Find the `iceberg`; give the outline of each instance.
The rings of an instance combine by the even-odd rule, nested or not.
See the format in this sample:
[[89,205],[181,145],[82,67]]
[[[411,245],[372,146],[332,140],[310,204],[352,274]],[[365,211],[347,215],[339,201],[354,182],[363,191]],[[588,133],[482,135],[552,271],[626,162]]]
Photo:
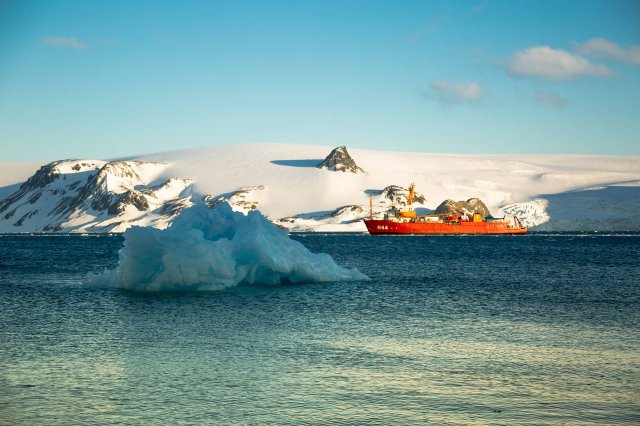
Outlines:
[[286,231],[277,227],[257,211],[250,211],[246,216],[242,213],[233,211],[227,203],[221,203],[213,209],[203,204],[198,204],[182,211],[168,228],[163,230],[147,227],[131,227],[124,232],[124,246],[119,252],[119,265],[114,269],[98,274],[89,273],[85,279],[85,284],[102,287],[113,287],[141,291],[212,291],[240,285],[258,284],[262,285],[313,282],[368,280],[367,276],[356,269],[340,267],[329,254],[311,252],[301,243],[289,238]]

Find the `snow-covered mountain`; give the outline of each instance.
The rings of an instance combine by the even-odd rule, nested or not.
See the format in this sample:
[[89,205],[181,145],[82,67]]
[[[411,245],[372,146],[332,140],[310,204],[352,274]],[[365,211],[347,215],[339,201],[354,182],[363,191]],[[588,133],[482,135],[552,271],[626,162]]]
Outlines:
[[166,164],[154,162],[131,161],[63,160],[44,165],[11,195],[0,202],[0,228],[1,232],[32,231],[54,232],[58,231],[71,232],[75,231],[96,232],[120,232],[132,225],[164,227],[184,208],[192,204],[189,198],[192,180],[173,177],[166,179],[161,176]]
[[[218,146],[147,155],[115,161],[85,160],[64,160],[44,165],[24,182],[24,177],[33,172],[33,164],[0,163],[0,232],[120,232],[132,225],[165,228],[182,209],[196,203],[213,205],[226,201],[239,211],[259,210],[277,224],[295,231],[366,231],[361,218],[368,216],[371,196],[375,216],[394,203],[402,203],[412,181],[418,191],[413,204],[419,213],[432,212],[446,199],[458,200],[481,199],[494,216],[518,215],[523,223],[546,230],[640,230],[640,157],[620,157],[524,155],[460,155],[389,152],[351,149],[351,155],[340,147],[328,154],[330,148],[319,146],[268,144]],[[354,166],[367,173],[351,170],[342,174],[334,171]],[[321,165],[327,159],[337,162]]]
[[358,166],[348,152],[347,148],[344,145],[333,149],[323,161],[316,166],[319,168],[323,168],[334,171],[358,174],[365,174],[366,172]]

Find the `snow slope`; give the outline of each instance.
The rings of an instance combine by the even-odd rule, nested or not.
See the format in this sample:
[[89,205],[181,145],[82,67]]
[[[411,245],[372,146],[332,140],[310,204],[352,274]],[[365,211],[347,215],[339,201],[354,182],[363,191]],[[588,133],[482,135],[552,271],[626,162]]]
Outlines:
[[[211,205],[226,199],[238,210],[258,209],[276,223],[294,230],[339,231],[365,231],[360,218],[368,215],[370,193],[374,198],[374,211],[382,211],[391,201],[382,195],[382,190],[394,184],[406,188],[415,181],[416,189],[427,197],[419,207],[425,210],[434,209],[445,199],[463,200],[480,197],[495,216],[517,213],[526,224],[545,226],[541,229],[569,229],[594,230],[615,225],[622,230],[640,230],[640,220],[630,213],[640,198],[640,158],[573,155],[460,155],[395,152],[349,149],[350,156],[367,174],[356,174],[315,168],[331,152],[331,147],[321,146],[270,144],[249,144],[245,145],[224,145],[146,155],[130,159],[164,165],[155,171],[155,182],[162,182],[172,178],[187,179],[190,183],[184,206],[177,206],[176,211],[191,203],[204,202]],[[27,219],[17,228],[0,216],[0,232],[40,230]],[[149,212],[136,218],[137,223],[161,227],[170,222],[171,218],[163,218],[158,225],[144,218]],[[133,217],[125,215],[118,220],[122,223],[115,231],[121,231],[133,222]],[[88,231],[89,221],[85,225],[61,229]],[[631,207],[621,209],[621,202]]]
[[173,177],[166,179],[162,176],[166,163],[134,161],[63,160],[43,166],[13,193],[0,201],[0,232],[64,231],[93,232],[120,232],[134,224],[162,228],[166,227],[182,208],[192,205],[188,198],[192,181]]
[[37,171],[41,165],[36,163],[3,162],[0,162],[0,200],[1,200],[7,197],[17,190],[20,184],[25,181]]

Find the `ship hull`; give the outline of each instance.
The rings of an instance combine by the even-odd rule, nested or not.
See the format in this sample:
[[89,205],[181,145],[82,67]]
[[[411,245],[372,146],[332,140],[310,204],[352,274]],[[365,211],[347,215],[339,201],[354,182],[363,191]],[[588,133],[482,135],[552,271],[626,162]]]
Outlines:
[[369,219],[365,219],[364,222],[370,234],[375,235],[406,234],[424,234],[447,235],[519,235],[526,234],[528,229],[512,227],[508,223],[499,221],[479,222],[464,221],[456,222],[397,222],[385,220]]

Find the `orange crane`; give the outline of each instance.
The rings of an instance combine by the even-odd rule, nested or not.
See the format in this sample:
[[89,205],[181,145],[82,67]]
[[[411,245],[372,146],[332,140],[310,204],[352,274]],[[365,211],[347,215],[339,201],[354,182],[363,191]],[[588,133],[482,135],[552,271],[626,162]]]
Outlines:
[[415,187],[415,183],[411,183],[409,190],[409,194],[407,198],[408,204],[409,205],[411,205],[413,201],[415,193],[414,189]]

